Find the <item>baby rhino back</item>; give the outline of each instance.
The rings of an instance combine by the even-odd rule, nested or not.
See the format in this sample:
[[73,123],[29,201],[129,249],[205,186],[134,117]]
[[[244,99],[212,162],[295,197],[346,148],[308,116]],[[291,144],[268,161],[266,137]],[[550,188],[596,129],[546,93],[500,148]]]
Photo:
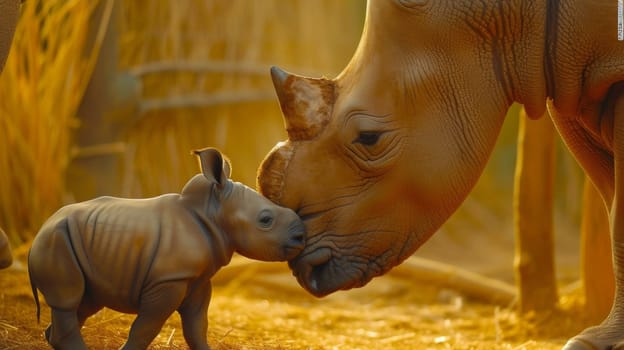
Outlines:
[[[71,250],[59,256],[74,256],[77,269],[82,272],[86,289],[92,299],[108,307],[125,312],[136,312],[142,289],[147,285],[155,283],[157,279],[166,279],[170,276],[149,277],[156,255],[172,255],[175,248],[180,248],[178,244],[170,244],[175,233],[192,237],[178,240],[192,245],[197,243],[188,232],[197,228],[179,217],[189,214],[179,208],[177,194],[171,194],[149,199],[128,199],[104,197],[64,207],[51,217],[42,228],[33,243],[32,252],[36,252],[39,248],[57,244],[51,242],[61,240],[67,241],[63,246]],[[188,261],[194,257],[178,252],[177,271],[180,278],[182,274],[195,275],[200,263]],[[69,261],[51,262],[35,265],[47,269],[61,269],[73,264],[73,258]],[[36,258],[44,257],[50,254],[30,254]],[[42,291],[45,287],[38,282],[39,287]],[[51,276],[59,275],[54,272]]]

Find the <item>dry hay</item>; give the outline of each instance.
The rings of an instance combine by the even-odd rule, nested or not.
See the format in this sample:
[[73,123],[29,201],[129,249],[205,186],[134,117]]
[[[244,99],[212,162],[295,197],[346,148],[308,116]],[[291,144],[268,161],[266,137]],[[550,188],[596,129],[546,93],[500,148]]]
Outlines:
[[3,143],[0,152],[0,199],[0,223],[14,243],[28,240],[38,229],[42,221],[61,205],[64,186],[64,173],[69,161],[71,129],[78,125],[74,116],[94,65],[101,36],[92,48],[86,49],[86,30],[75,30],[86,26],[98,1],[83,1],[47,0],[24,2],[10,54],[0,81],[0,139]]
[[[569,336],[573,335],[585,325],[578,315],[579,298],[572,296],[562,298],[561,310],[541,316],[531,315],[520,319],[512,308],[479,303],[456,291],[417,281],[392,272],[387,275],[376,279],[364,288],[334,294],[323,299],[317,299],[305,293],[296,283],[283,263],[266,263],[250,261],[236,255],[231,265],[221,270],[213,280],[214,287],[209,313],[209,341],[214,349],[380,349],[533,349],[558,350]],[[48,349],[42,338],[42,332],[49,320],[49,309],[43,305],[41,325],[36,323],[34,306],[25,271],[15,268],[0,272],[0,349]],[[115,349],[123,343],[133,317],[105,309],[88,320],[82,332],[91,349]],[[149,349],[186,349],[178,315],[174,314],[167,322]],[[19,260],[23,261],[25,250],[18,250]]]

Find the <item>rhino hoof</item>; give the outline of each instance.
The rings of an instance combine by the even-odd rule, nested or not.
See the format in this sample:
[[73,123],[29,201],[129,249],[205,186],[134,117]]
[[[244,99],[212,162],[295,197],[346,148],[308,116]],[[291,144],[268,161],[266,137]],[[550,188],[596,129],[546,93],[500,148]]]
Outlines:
[[[568,341],[565,345],[562,350],[603,350],[588,342],[581,339],[576,338]],[[604,349],[605,350],[611,350],[612,348],[613,347],[609,347]]]
[[50,341],[50,335],[51,329],[51,325],[48,325],[48,328],[47,326],[44,332],[44,336],[47,342],[49,343]]

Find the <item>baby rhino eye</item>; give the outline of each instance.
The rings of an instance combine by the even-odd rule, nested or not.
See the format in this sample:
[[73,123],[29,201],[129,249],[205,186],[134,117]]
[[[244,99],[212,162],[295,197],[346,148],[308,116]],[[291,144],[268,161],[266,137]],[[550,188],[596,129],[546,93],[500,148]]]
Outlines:
[[258,217],[258,221],[261,227],[264,228],[269,228],[272,226],[274,218],[271,212],[267,210],[263,210],[259,215]]
[[381,132],[377,131],[361,131],[358,136],[352,143],[359,143],[366,146],[370,146],[375,145],[378,141],[381,135]]

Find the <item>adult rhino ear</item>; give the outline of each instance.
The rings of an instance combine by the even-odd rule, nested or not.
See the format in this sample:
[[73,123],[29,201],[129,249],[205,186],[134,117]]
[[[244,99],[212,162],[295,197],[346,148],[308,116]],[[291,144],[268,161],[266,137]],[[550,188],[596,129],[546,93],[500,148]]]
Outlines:
[[275,66],[271,68],[272,80],[279,100],[281,109],[284,116],[285,127],[290,140],[308,140],[314,138],[325,126],[329,122],[335,98],[334,92],[335,88],[334,81],[323,78],[317,79],[304,77],[288,73]]
[[222,187],[230,176],[231,168],[229,161],[221,153],[221,152],[214,148],[204,148],[202,149],[194,150],[193,153],[198,156],[201,170],[203,174],[208,180],[213,181]]

